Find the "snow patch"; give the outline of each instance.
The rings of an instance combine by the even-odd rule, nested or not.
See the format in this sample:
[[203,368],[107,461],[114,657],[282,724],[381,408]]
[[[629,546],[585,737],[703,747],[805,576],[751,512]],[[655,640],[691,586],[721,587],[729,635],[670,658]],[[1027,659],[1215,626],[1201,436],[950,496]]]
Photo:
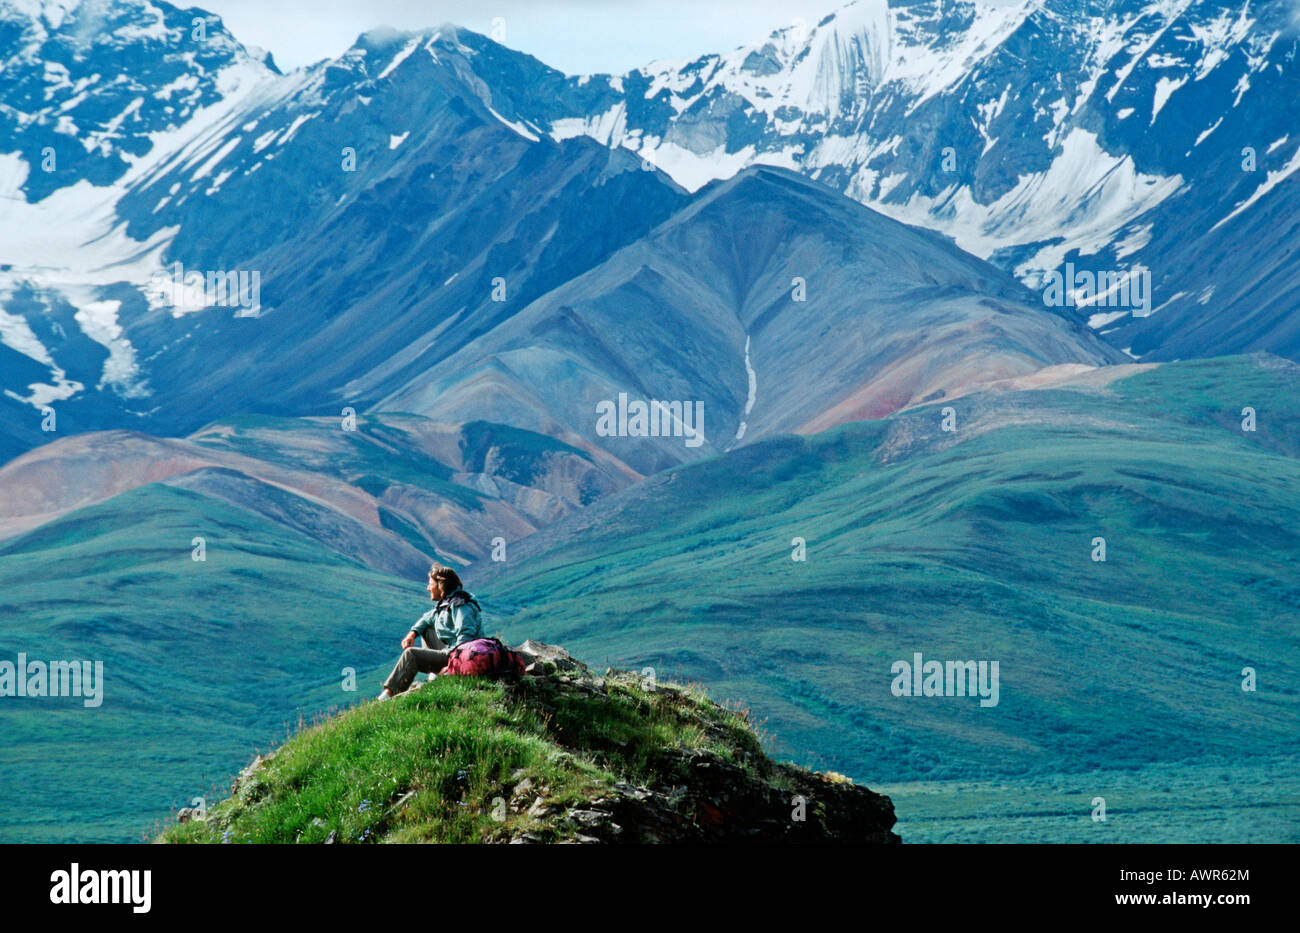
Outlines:
[[378,76],[376,80],[382,80],[386,78],[412,54],[420,44],[423,37],[417,36],[409,41],[405,47],[397,53],[388,66],[384,68]]
[[756,373],[752,365],[750,355],[750,336],[747,334],[744,352],[744,365],[747,373],[748,381],[747,399],[735,437],[737,441],[742,439],[747,429],[747,418],[752,410],[756,399],[756,392],[757,384]]
[[962,249],[985,259],[1004,247],[1047,243],[1015,270],[1021,278],[1060,266],[1067,252],[1077,249],[1084,254],[1095,253],[1112,241],[1118,231],[1179,189],[1184,182],[1181,176],[1164,177],[1137,172],[1129,156],[1113,156],[1101,149],[1094,134],[1076,127],[1062,142],[1060,152],[1046,172],[1022,175],[1014,188],[987,206],[975,201],[968,186],[952,185],[932,197],[916,192],[903,206],[879,201],[868,205],[902,222],[936,229],[953,238]]
[[243,138],[236,136],[228,141],[218,149],[216,153],[200,166],[191,177],[191,182],[196,182],[207,175],[212,169],[235,149]]
[[1198,135],[1193,148],[1199,145],[1214,132],[1223,121],[1222,115],[1214,124]]
[[29,395],[23,396],[9,389],[4,393],[17,401],[31,405],[39,410],[50,403],[73,397],[85,388],[81,383],[68,379],[64,370],[56,365],[49,352],[32,331],[27,321],[22,317],[8,313],[0,306],[0,342],[18,352],[49,368],[52,383],[33,383],[28,385]]
[[1248,199],[1242,202],[1229,214],[1214,225],[1211,230],[1217,229],[1240,214],[1251,206],[1285,179],[1300,168],[1300,148],[1280,170],[1268,173],[1265,180]]
[[1114,246],[1117,259],[1122,259],[1144,248],[1150,241],[1153,230],[1153,222],[1132,227],[1122,238],[1115,241]]
[[1159,78],[1155,88],[1152,114],[1150,124],[1153,125],[1160,111],[1173,93],[1187,83],[1188,79],[1185,75],[1182,79]]
[[80,303],[74,317],[84,334],[107,349],[110,354],[105,362],[97,390],[111,385],[122,397],[139,397],[149,394],[138,382],[139,369],[134,349],[124,334],[117,317],[121,302],[116,300],[93,300]]
[[495,118],[521,136],[533,142],[540,141],[539,137],[528,129],[525,125],[519,122],[509,120],[504,117],[494,109],[489,106],[488,109]]
[[1089,316],[1088,323],[1088,327],[1094,330],[1103,327],[1116,320],[1129,314],[1129,310],[1123,310],[1114,312],[1096,313]]

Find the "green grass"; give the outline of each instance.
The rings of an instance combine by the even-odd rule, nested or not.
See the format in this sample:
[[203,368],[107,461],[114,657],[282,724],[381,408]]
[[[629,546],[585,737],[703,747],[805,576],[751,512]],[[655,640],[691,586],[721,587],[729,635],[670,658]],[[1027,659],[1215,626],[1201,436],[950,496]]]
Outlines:
[[[553,812],[589,801],[621,780],[641,782],[664,777],[664,754],[670,749],[704,749],[753,769],[763,767],[760,743],[742,713],[717,706],[695,691],[680,689],[645,690],[633,674],[605,678],[608,699],[563,693],[553,680],[526,678],[513,686],[478,678],[444,677],[389,702],[364,704],[293,735],[261,769],[239,783],[236,793],[209,809],[208,819],[171,826],[161,833],[161,841],[209,843],[322,843],[333,833],[338,842],[500,842],[525,832],[550,843],[577,836],[576,830],[563,821],[531,815],[526,805],[539,795]],[[512,808],[505,803],[524,779],[535,788]]]

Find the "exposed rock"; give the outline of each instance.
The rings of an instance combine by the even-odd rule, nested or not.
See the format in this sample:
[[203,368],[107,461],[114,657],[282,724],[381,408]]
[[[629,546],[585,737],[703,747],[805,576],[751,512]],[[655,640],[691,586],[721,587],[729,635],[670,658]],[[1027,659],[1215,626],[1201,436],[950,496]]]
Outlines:
[[[608,793],[557,816],[579,842],[728,842],[793,843],[797,842],[896,843],[901,840],[891,831],[895,821],[892,801],[839,775],[823,775],[790,765],[776,763],[737,748],[732,762],[705,750],[671,748],[660,751],[653,770],[663,778],[644,787],[620,779]],[[614,670],[595,680],[579,661],[573,669],[536,681],[537,686],[528,690],[530,702],[536,702],[550,691],[569,696],[580,695],[597,701],[608,698],[606,678],[621,676]],[[526,813],[539,819],[554,811],[539,795]],[[698,724],[706,734],[719,733],[719,725],[701,716]],[[519,797],[534,791],[532,782],[521,780],[514,793]],[[622,755],[629,743],[611,738],[611,753]],[[659,684],[659,691],[686,698],[685,692],[674,686]]]
[[530,666],[537,665],[531,673],[561,671],[586,670],[585,666],[573,658],[564,648],[536,641],[530,639],[513,649],[523,657],[527,673]]
[[[664,749],[654,767],[663,780],[645,787],[619,780],[608,794],[558,815],[579,841],[614,842],[804,842],[897,843],[901,839],[891,831],[895,821],[892,801],[839,775],[823,775],[790,765],[776,763],[737,748],[733,762],[701,749]],[[599,679],[562,648],[528,640],[521,648],[535,661],[536,687],[527,690],[530,702],[551,710],[543,701],[550,691],[568,697],[581,696],[597,701],[609,698],[607,680],[630,675],[610,668]],[[688,700],[686,691],[673,684],[652,684],[632,672],[639,689]],[[728,745],[721,726],[701,715],[696,718],[702,731]],[[540,795],[526,811],[532,818],[542,818],[555,810]],[[514,793],[521,798],[535,790],[531,781],[521,780]],[[621,753],[629,743],[614,738],[611,751]]]
[[534,818],[541,818],[550,812],[550,808],[546,803],[544,798],[539,796],[534,801],[527,811],[528,816]]
[[264,783],[260,777],[260,773],[266,764],[275,758],[276,752],[272,751],[266,754],[259,754],[242,770],[232,783],[230,795],[248,799],[256,799],[264,788]]

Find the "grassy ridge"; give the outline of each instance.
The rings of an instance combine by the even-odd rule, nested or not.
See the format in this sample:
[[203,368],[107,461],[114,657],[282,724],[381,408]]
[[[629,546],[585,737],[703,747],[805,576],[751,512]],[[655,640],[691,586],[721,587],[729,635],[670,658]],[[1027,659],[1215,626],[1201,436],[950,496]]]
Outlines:
[[[553,683],[529,678],[511,687],[478,678],[444,677],[389,702],[365,704],[303,731],[286,742],[269,761],[239,781],[235,793],[212,808],[207,819],[168,827],[161,841],[203,843],[438,842],[442,843],[503,842],[526,833],[541,843],[571,840],[578,837],[579,825],[554,818],[558,812],[581,806],[613,788],[618,781],[644,781],[659,777],[664,751],[698,748],[755,772],[763,763],[758,739],[742,713],[717,706],[700,694],[677,688],[646,690],[634,674],[600,679],[600,688],[608,694],[597,701],[556,688]],[[545,806],[528,806],[539,793]]]

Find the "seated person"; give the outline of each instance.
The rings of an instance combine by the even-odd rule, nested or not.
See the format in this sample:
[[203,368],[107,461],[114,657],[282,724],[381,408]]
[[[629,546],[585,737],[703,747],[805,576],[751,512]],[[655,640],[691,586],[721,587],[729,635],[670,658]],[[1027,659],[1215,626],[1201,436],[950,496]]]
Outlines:
[[[434,563],[429,572],[427,591],[436,605],[419,619],[401,642],[403,652],[377,699],[384,700],[407,690],[418,673],[437,673],[446,666],[451,650],[467,642],[485,637],[481,619],[481,608],[472,595],[464,589],[456,572],[450,568]],[[416,636],[423,636],[427,648],[414,647]]]

